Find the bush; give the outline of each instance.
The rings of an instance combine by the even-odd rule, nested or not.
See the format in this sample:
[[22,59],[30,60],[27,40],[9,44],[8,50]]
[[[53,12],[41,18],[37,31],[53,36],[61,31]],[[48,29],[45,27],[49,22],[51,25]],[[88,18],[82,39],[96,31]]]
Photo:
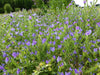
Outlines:
[[44,3],[43,2],[42,0],[36,0],[35,3],[36,3],[36,7],[41,8],[42,8]]
[[20,11],[20,8],[15,8],[15,12]]
[[2,8],[0,8],[0,13],[4,13],[4,9]]
[[60,10],[61,9],[64,7],[64,9],[67,5],[68,7],[68,4],[73,0],[49,0],[49,6],[51,9],[55,9],[56,10],[57,6]]
[[4,9],[5,13],[9,13],[13,10],[10,4],[8,3],[4,5]]

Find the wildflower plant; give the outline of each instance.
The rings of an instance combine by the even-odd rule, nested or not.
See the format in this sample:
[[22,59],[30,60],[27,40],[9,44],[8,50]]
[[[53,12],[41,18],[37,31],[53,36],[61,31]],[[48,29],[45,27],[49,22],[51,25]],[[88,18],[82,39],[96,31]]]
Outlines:
[[98,13],[97,7],[83,7],[85,8],[75,7],[71,2],[65,10],[59,11],[58,9],[55,15],[54,12],[49,11],[44,15],[37,15],[37,14],[32,12],[32,11],[27,12],[24,8],[21,12],[16,13],[12,13],[5,15],[1,15],[2,19],[0,23],[0,75],[6,74],[25,75],[29,75],[33,74],[38,75],[76,75],[74,74],[83,75],[96,74],[100,74],[99,72],[100,68],[100,57],[99,59],[100,53],[100,33],[99,35],[100,29],[100,24],[99,20],[100,16],[96,16],[100,14],[100,13]]

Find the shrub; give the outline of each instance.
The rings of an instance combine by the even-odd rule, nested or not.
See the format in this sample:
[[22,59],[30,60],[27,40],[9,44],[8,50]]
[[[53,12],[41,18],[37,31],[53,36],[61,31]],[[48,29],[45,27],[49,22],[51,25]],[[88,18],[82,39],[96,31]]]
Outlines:
[[15,8],[16,13],[18,11],[20,11],[20,8]]
[[4,9],[5,13],[9,13],[13,10],[10,4],[8,3],[4,5]]
[[36,0],[35,3],[36,3],[36,7],[41,8],[42,8],[44,3],[43,2],[42,0]]
[[67,5],[68,7],[68,4],[73,0],[49,0],[49,6],[51,9],[55,9],[56,10],[57,6],[60,10],[61,9],[64,7],[64,9]]
[[0,13],[4,13],[4,9],[2,8],[0,8]]
[[35,3],[36,3],[36,7],[41,9],[41,12],[37,13],[40,15],[44,15],[42,14],[47,13],[47,7],[48,9],[47,5],[47,1],[43,0],[36,0]]

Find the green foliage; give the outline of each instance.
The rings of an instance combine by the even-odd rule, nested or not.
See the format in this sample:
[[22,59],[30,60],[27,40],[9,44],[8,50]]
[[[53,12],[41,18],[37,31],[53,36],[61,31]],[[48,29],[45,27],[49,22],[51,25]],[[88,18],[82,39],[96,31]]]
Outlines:
[[38,14],[42,14],[43,16],[43,13],[47,13],[47,11],[48,7],[46,6],[48,6],[46,2],[45,4],[45,1],[41,0],[36,0],[35,3],[36,3],[36,7],[41,9],[41,13],[39,12]]
[[65,1],[67,0],[34,0],[36,1],[30,0],[1,0],[0,3],[1,8],[3,6],[7,3],[9,3],[13,9],[18,8],[23,9],[24,8],[28,10],[28,9],[33,8],[37,8],[35,7],[40,8],[44,11],[45,13],[48,8],[49,7],[52,9],[56,10],[56,6],[57,7],[60,9],[65,8],[71,1],[72,0]]
[[86,70],[83,68],[83,75],[89,75],[91,73],[97,73],[97,75],[100,74],[100,63],[96,63],[96,64],[91,66],[90,68]]
[[67,5],[68,7],[68,4],[72,1],[70,0],[49,0],[49,6],[51,9],[55,9],[56,10],[57,6],[60,10],[61,9],[64,7],[64,9]]
[[16,13],[18,11],[20,11],[20,8],[15,8]]
[[32,5],[31,8],[36,8],[36,5]]
[[4,5],[4,9],[5,13],[9,13],[13,10],[10,4],[8,3]]
[[35,0],[36,6],[36,7],[41,8],[42,8],[44,3],[43,2],[42,0]]
[[31,8],[34,3],[34,1],[30,0],[0,0],[0,8],[3,8],[5,4],[10,4],[12,8],[13,9],[18,8],[23,9],[23,8],[27,9],[27,10]]

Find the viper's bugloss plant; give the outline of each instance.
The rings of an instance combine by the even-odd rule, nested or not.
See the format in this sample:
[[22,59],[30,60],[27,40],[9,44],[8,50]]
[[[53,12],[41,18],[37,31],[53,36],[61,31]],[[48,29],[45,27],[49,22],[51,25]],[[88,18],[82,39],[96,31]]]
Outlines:
[[26,11],[24,8],[22,11],[8,14],[0,15],[0,75],[7,75],[5,74],[14,75],[64,75],[91,75],[95,74],[99,75],[100,73],[100,46],[100,18],[98,10],[98,7],[93,6],[91,7],[85,7],[83,8],[77,7],[75,7],[71,1],[67,7],[66,5],[66,9],[60,10],[56,10],[56,13],[49,10],[43,15],[37,13],[36,11],[34,14],[32,10]]

